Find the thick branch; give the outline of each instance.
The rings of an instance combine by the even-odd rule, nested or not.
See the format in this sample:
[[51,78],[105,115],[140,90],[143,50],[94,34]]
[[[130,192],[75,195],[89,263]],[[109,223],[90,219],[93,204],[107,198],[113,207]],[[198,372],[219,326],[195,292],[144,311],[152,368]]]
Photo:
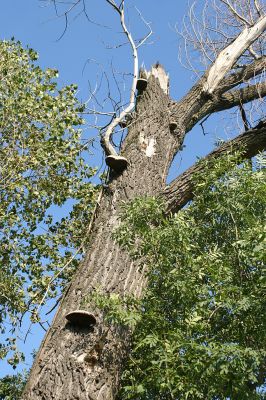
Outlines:
[[220,53],[208,72],[206,82],[203,87],[204,92],[208,94],[212,94],[218,87],[220,83],[225,76],[231,69],[236,62],[249,46],[263,33],[266,28],[266,15],[257,21],[252,27],[246,27],[234,41],[228,46],[223,50]]
[[223,79],[220,84],[218,90],[219,93],[224,93],[224,92],[229,90],[241,83],[246,82],[262,73],[266,68],[266,56],[264,56],[250,64],[245,66],[238,71],[232,74],[231,74]]
[[171,111],[171,118],[177,122],[177,130],[179,129],[180,142],[181,144],[187,132],[191,130],[196,123],[209,114],[218,111],[214,106],[218,105],[219,111],[225,109],[232,107],[239,104],[240,95],[242,97],[241,102],[243,103],[264,96],[264,88],[260,85],[261,94],[257,94],[253,87],[230,93],[231,103],[229,97],[225,97],[223,102],[220,97],[222,93],[230,89],[235,86],[247,77],[251,78],[255,75],[261,72],[265,66],[265,57],[244,68],[238,73],[227,76],[229,72],[243,53],[248,49],[252,42],[259,38],[266,28],[266,15],[257,21],[252,27],[245,28],[235,40],[231,44],[221,51],[216,60],[182,100],[172,104]]
[[[173,103],[172,118],[181,119],[180,127],[185,127],[180,134],[180,140],[184,139],[186,133],[190,131],[195,125],[207,115],[232,108],[266,96],[266,82],[227,92],[221,95],[214,95],[209,101],[204,101],[200,96],[201,90],[200,83],[189,92],[189,96],[185,96],[179,103]],[[194,100],[198,98],[198,102]]]
[[[171,183],[171,185],[166,188],[163,193],[163,197],[166,203],[166,209],[167,213],[176,212],[188,203],[189,201],[193,199],[194,181],[195,174],[201,173],[207,173],[206,167],[205,163],[199,162],[191,167],[187,170]],[[260,128],[252,129],[232,140],[222,145],[206,156],[203,160],[210,161],[218,158],[229,152],[232,153],[240,148],[244,149],[243,158],[250,158],[256,155],[257,153],[266,149],[266,121],[263,122]]]
[[253,85],[243,88],[225,93],[219,97],[215,100],[211,102],[206,105],[209,109],[207,113],[214,112],[222,111],[240,105],[244,104],[256,99],[266,97],[266,82],[264,82],[259,84]]

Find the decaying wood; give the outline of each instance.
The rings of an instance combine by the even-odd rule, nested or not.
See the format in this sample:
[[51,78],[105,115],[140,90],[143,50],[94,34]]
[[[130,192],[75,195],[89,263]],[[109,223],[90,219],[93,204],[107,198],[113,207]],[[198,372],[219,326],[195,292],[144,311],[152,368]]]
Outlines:
[[215,61],[209,70],[206,82],[203,87],[204,92],[211,94],[215,91],[222,80],[225,76],[231,69],[236,62],[244,52],[245,50],[249,48],[252,43],[263,33],[266,28],[266,16],[262,16],[252,27],[246,27],[235,40],[220,53]]
[[[132,200],[137,196],[158,196],[165,182],[168,169],[178,145],[178,138],[169,131],[169,119],[164,117],[168,114],[169,97],[161,88],[158,79],[151,73],[147,88],[138,98],[135,111],[136,115],[135,121],[131,123],[121,154],[129,160],[128,168],[121,175],[111,174],[109,185],[104,191],[92,234],[89,252],[64,296],[51,328],[44,341],[38,354],[22,399],[81,400],[90,399],[105,400],[114,399],[118,386],[119,375],[130,344],[130,336],[126,330],[115,326],[110,328],[104,323],[102,312],[90,304],[86,306],[83,302],[86,296],[99,287],[105,293],[131,294],[140,297],[146,284],[145,275],[117,245],[111,236],[119,221],[119,214],[122,204]],[[65,317],[70,311],[84,309],[94,315],[97,321],[94,327],[78,329],[68,324]],[[95,349],[103,336],[104,346],[96,358]],[[152,142],[153,152],[149,149]]]
[[149,32],[142,40],[137,46],[126,24],[125,17],[124,5],[124,1],[122,1],[119,8],[112,0],[106,0],[115,10],[118,14],[120,18],[120,23],[124,33],[127,38],[132,50],[133,60],[133,77],[130,92],[130,96],[129,103],[125,109],[118,115],[114,117],[114,118],[111,122],[102,136],[101,141],[102,146],[105,152],[106,156],[117,156],[117,152],[111,143],[111,138],[113,133],[115,129],[131,112],[135,106],[135,99],[137,87],[138,80],[139,66],[139,59],[137,50],[148,38],[152,33],[151,29]]

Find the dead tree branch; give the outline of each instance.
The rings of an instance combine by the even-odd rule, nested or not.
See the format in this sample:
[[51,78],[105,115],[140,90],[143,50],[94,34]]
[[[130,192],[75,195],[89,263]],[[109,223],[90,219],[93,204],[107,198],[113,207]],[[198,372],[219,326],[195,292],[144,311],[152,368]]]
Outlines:
[[243,88],[225,93],[210,104],[210,109],[209,107],[208,112],[216,112],[226,110],[242,104],[244,104],[256,99],[266,97],[266,82],[264,82],[259,84],[253,85]]
[[[131,46],[133,57],[133,79],[130,92],[130,97],[128,106],[116,117],[112,121],[107,128],[101,139],[101,143],[106,155],[111,155],[116,156],[117,154],[115,149],[111,143],[111,137],[115,129],[124,118],[134,109],[135,105],[135,97],[139,67],[138,53],[137,49],[149,38],[152,33],[151,28],[147,35],[142,39],[138,45],[136,45],[132,36],[125,23],[124,0],[118,7],[113,0],[107,0],[108,3],[113,7],[120,17],[120,21],[123,31],[127,37],[128,41]],[[145,20],[146,25],[150,26]]]
[[243,67],[238,71],[234,73],[231,74],[223,79],[220,84],[218,90],[219,93],[223,93],[242,83],[246,82],[251,79],[252,79],[266,71],[266,56],[263,56],[254,62]]
[[266,28],[266,15],[257,21],[253,26],[249,28],[245,28],[235,40],[228,46],[223,50],[220,53],[208,72],[206,82],[203,87],[204,92],[208,94],[212,94],[216,90],[220,83],[227,73],[231,70],[233,66],[248,47],[263,33]]

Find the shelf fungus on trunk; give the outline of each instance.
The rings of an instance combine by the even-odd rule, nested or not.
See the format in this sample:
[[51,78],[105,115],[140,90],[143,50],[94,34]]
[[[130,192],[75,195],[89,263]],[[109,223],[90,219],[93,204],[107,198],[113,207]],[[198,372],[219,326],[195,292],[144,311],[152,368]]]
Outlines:
[[94,350],[93,350],[84,357],[84,361],[91,365],[91,366],[95,366],[99,359],[99,354]]
[[146,89],[148,81],[146,80],[148,79],[140,78],[137,80],[137,84],[136,87],[138,91],[144,91]]
[[171,120],[169,124],[169,127],[171,131],[173,131],[177,129],[177,122],[173,120]]
[[127,126],[127,121],[128,120],[124,119],[120,121],[119,124],[120,128],[125,129]]
[[112,169],[118,173],[120,173],[124,171],[127,168],[128,162],[126,158],[122,156],[116,155],[108,155],[105,160],[107,165]]
[[83,310],[75,310],[65,315],[66,320],[71,324],[82,328],[95,326],[96,322],[97,322],[95,316],[91,313],[87,311]]

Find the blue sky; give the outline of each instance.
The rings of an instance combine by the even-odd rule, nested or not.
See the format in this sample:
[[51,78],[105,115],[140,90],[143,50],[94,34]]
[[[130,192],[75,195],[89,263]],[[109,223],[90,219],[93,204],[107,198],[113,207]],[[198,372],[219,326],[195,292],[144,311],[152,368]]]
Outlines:
[[[3,2],[0,15],[1,39],[9,39],[13,37],[36,50],[39,54],[39,64],[44,68],[51,67],[59,70],[59,81],[61,85],[77,83],[79,88],[78,97],[83,101],[87,101],[89,97],[89,81],[93,88],[101,70],[105,70],[110,77],[110,87],[113,97],[118,95],[110,73],[112,64],[121,86],[125,80],[125,90],[123,94],[126,100],[131,77],[122,73],[132,73],[132,63],[130,50],[129,46],[111,48],[125,41],[120,29],[118,17],[104,0],[95,0],[87,1],[88,6],[87,10],[89,17],[98,24],[89,23],[83,15],[77,16],[77,13],[69,16],[68,28],[63,37],[58,40],[64,31],[65,25],[65,19],[56,17],[52,2],[35,0],[9,0]],[[144,63],[146,68],[158,61],[163,64],[170,76],[171,95],[175,100],[183,96],[193,83],[192,73],[181,66],[178,60],[178,37],[174,29],[174,25],[180,26],[187,8],[187,0],[165,0],[164,2],[151,0],[142,1],[138,0],[134,1],[128,0],[128,17],[127,21],[135,38],[141,37],[145,32],[145,27],[140,20],[137,10],[133,7],[132,2],[141,12],[143,17],[152,25],[153,35],[149,44],[142,47],[139,54],[140,64]],[[210,123],[208,130],[211,134],[203,136],[201,128],[197,126],[188,136],[185,149],[182,155],[178,155],[173,164],[170,177],[172,178],[195,162],[196,157],[203,155],[210,151],[211,145],[221,132],[214,132],[214,124]],[[43,336],[43,331],[36,326],[29,337],[24,347],[27,355],[38,346]],[[102,153],[97,141],[89,162],[94,166],[100,165],[102,161]],[[13,369],[0,362],[0,374],[13,373]],[[85,137],[95,137],[97,132],[87,126],[84,133]],[[98,94],[102,102],[105,88]],[[25,328],[30,324],[26,321]]]

